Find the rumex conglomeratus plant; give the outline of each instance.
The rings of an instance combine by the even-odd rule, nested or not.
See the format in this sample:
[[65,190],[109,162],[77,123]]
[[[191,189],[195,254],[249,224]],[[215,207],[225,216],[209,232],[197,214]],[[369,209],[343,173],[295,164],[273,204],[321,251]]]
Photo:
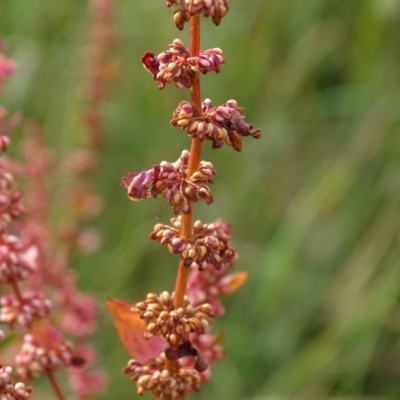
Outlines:
[[170,205],[175,216],[171,221],[171,225],[157,224],[151,233],[150,238],[168,247],[170,253],[181,255],[173,293],[165,291],[160,294],[149,293],[145,299],[131,306],[119,300],[108,300],[108,306],[113,316],[120,339],[133,357],[128,363],[124,370],[137,384],[137,393],[151,392],[156,399],[183,399],[190,393],[199,390],[200,383],[205,381],[210,377],[209,365],[224,356],[221,344],[223,333],[213,335],[211,329],[213,319],[225,312],[220,300],[221,296],[232,292],[242,285],[248,275],[244,272],[230,272],[237,259],[237,254],[230,242],[230,226],[219,220],[212,223],[204,223],[199,220],[193,222],[193,204],[203,199],[208,205],[214,201],[209,186],[217,173],[209,161],[200,161],[203,142],[211,141],[213,149],[218,149],[225,144],[237,151],[241,150],[243,136],[260,137],[260,130],[247,123],[243,115],[244,109],[238,106],[236,101],[230,100],[219,106],[213,106],[209,98],[201,102],[200,85],[200,75],[219,71],[224,61],[222,49],[216,48],[200,51],[200,16],[210,17],[217,26],[228,11],[228,0],[166,0],[166,6],[173,9],[173,19],[177,28],[181,31],[187,21],[190,25],[190,49],[180,40],[176,38],[167,50],[157,55],[147,51],[142,58],[143,65],[151,74],[159,89],[163,89],[168,83],[174,83],[178,89],[190,89],[191,101],[182,101],[173,113],[171,125],[185,131],[191,140],[190,150],[183,150],[177,161],[173,162],[164,161],[147,170],[137,173],[128,173],[122,179],[121,185],[127,190],[128,197],[134,201],[154,197],[164,197]]

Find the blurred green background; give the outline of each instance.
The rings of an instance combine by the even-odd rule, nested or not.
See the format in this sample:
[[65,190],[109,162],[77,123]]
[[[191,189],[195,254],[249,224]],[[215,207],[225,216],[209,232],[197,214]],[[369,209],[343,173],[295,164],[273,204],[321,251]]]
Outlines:
[[[396,0],[241,0],[232,0],[230,11],[218,29],[208,20],[202,20],[202,48],[222,47],[226,61],[220,74],[210,74],[202,79],[202,95],[218,105],[233,97],[246,109],[246,119],[264,131],[261,140],[245,140],[241,155],[226,147],[214,152],[206,142],[202,158],[213,162],[218,174],[212,189],[216,202],[210,207],[198,203],[194,216],[208,222],[220,217],[232,224],[233,243],[241,256],[237,268],[249,271],[249,279],[244,287],[225,299],[227,314],[215,324],[226,329],[227,358],[213,366],[213,378],[193,399],[315,400],[400,399],[400,393],[400,81],[400,3]],[[101,151],[102,163],[93,182],[104,198],[105,211],[92,223],[102,231],[103,247],[95,255],[75,257],[73,265],[81,275],[81,287],[96,293],[104,313],[96,343],[102,354],[102,363],[110,374],[110,390],[99,399],[136,399],[134,384],[120,372],[128,357],[117,338],[104,304],[109,295],[132,302],[140,300],[148,291],[157,292],[173,288],[177,258],[147,238],[155,222],[167,222],[171,213],[165,200],[130,202],[118,184],[123,173],[146,169],[162,160],[176,160],[182,150],[190,145],[184,133],[168,125],[177,103],[189,95],[170,85],[160,92],[139,61],[144,51],[162,52],[176,36],[188,43],[188,30],[179,33],[172,24],[171,13],[161,0],[116,0],[117,13],[115,23],[120,38],[114,55],[122,67],[111,98],[106,106],[108,143]],[[7,86],[2,101],[10,110],[22,110],[26,118],[37,120],[44,126],[47,142],[61,158],[81,144],[81,87],[83,79],[82,54],[88,22],[86,0],[5,0],[1,1],[0,36],[8,40],[8,53],[19,62],[19,70]]]

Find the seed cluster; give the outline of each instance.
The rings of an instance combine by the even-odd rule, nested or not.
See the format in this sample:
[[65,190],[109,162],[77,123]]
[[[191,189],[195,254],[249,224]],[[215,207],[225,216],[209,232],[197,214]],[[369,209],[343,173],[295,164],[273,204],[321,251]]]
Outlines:
[[5,171],[3,166],[3,162],[4,161],[0,160],[0,233],[4,232],[12,221],[18,218],[24,214],[25,209],[22,203],[23,195],[21,191],[13,191],[13,178],[11,174]]
[[17,326],[28,327],[35,317],[44,317],[48,315],[50,311],[51,303],[47,298],[46,300],[41,293],[35,292],[29,292],[23,294],[20,298],[12,294],[3,295],[0,300],[1,307],[0,312],[0,322],[6,323],[11,327]]
[[219,73],[220,67],[224,62],[223,53],[220,48],[214,48],[203,51],[197,56],[191,57],[189,51],[180,39],[176,39],[169,46],[169,50],[163,52],[158,55],[152,52],[146,52],[141,59],[143,65],[153,76],[153,78],[156,82],[159,89],[163,89],[166,84],[173,82],[179,89],[190,88],[199,78],[199,73],[206,74],[209,72],[214,72]]
[[157,399],[169,396],[174,400],[182,399],[185,394],[198,391],[201,380],[200,374],[195,369],[189,368],[178,368],[171,372],[165,369],[165,359],[161,356],[144,365],[134,360],[130,360],[124,369],[124,373],[129,374],[133,374],[131,379],[137,382],[137,393],[141,395],[150,390]]
[[31,333],[24,336],[24,342],[19,353],[16,356],[17,373],[24,379],[31,379],[42,374],[47,371],[54,371],[62,366],[70,366],[73,359],[72,348],[70,344],[65,342],[55,345],[49,349],[37,345]]
[[0,365],[0,400],[24,400],[29,397],[29,396],[32,391],[32,387],[27,387],[24,383],[20,382],[13,384],[12,375],[12,368],[8,366],[4,367]]
[[230,100],[221,106],[213,107],[210,100],[206,99],[202,104],[202,115],[198,116],[196,108],[190,103],[186,101],[182,101],[174,112],[171,122],[171,126],[183,128],[191,138],[196,138],[200,140],[211,140],[213,149],[221,148],[224,143],[233,147],[233,149],[240,152],[242,148],[242,137],[251,136],[256,139],[260,138],[262,132],[258,129],[254,129],[253,125],[246,123],[243,115],[244,109],[237,106],[236,100]]
[[8,284],[13,281],[26,279],[30,275],[37,270],[36,256],[35,258],[36,251],[35,247],[27,248],[20,238],[16,236],[4,234],[0,236],[0,284]]
[[211,16],[213,23],[218,26],[228,10],[228,0],[166,0],[167,7],[176,7],[173,18],[176,26],[179,30],[183,29],[185,23],[189,21],[191,17],[197,14],[202,14],[206,17]]
[[137,303],[132,307],[132,311],[138,312],[140,317],[145,323],[147,327],[145,334],[145,338],[162,335],[171,346],[175,347],[187,340],[190,333],[203,334],[210,321],[213,317],[211,306],[207,303],[200,305],[196,307],[192,307],[186,296],[181,307],[174,309],[174,304],[173,297],[168,292],[164,291],[158,296],[152,293],[148,294],[145,301]]
[[121,185],[127,189],[128,197],[132,200],[137,200],[144,199],[150,196],[156,197],[161,194],[170,204],[174,213],[177,214],[181,212],[190,214],[193,203],[203,199],[208,204],[212,203],[213,197],[210,190],[206,184],[211,183],[215,172],[210,162],[201,162],[196,172],[188,178],[187,173],[190,155],[189,151],[184,150],[178,160],[174,163],[164,161],[159,164],[154,165],[152,169],[138,173],[129,173],[122,177]]
[[190,239],[181,238],[180,227],[181,220],[179,216],[170,220],[176,227],[160,224],[155,225],[153,232],[150,234],[150,238],[158,241],[163,245],[167,244],[170,252],[176,254],[181,253],[183,264],[187,267],[197,268],[203,270],[210,266],[220,269],[235,262],[237,257],[236,252],[230,245],[230,234],[228,225],[220,221],[209,224],[204,224],[198,219],[194,224],[192,234]]

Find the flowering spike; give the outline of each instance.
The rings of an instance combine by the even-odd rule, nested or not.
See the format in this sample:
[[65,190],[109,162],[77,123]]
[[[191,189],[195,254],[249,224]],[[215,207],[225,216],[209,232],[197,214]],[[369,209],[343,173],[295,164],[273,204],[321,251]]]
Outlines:
[[[146,339],[163,338],[167,345],[163,352],[144,363],[137,359],[130,360],[124,370],[137,384],[137,390],[140,395],[150,391],[156,399],[185,399],[187,394],[198,390],[200,382],[208,380],[210,376],[209,364],[226,356],[221,346],[223,330],[215,338],[210,331],[214,316],[222,315],[225,311],[220,297],[238,289],[247,279],[247,272],[228,273],[238,259],[235,249],[230,246],[230,227],[221,221],[208,224],[193,220],[193,204],[202,199],[209,205],[214,201],[208,185],[212,183],[215,172],[211,163],[201,161],[202,141],[211,140],[213,150],[222,147],[224,143],[232,147],[236,151],[242,151],[242,137],[249,136],[258,139],[262,133],[245,121],[243,109],[233,99],[217,107],[213,107],[209,98],[201,103],[200,74],[219,71],[224,61],[222,49],[216,48],[200,51],[200,14],[211,18],[217,26],[228,11],[228,0],[166,0],[167,7],[174,8],[173,20],[178,29],[183,29],[185,22],[190,21],[190,49],[186,48],[181,40],[175,39],[167,50],[157,55],[152,52],[146,52],[141,59],[144,66],[152,76],[160,90],[173,81],[176,87],[190,89],[190,101],[182,101],[174,112],[171,125],[185,130],[191,139],[190,152],[185,149],[175,163],[164,161],[145,171],[128,173],[122,179],[121,186],[127,190],[128,197],[133,201],[162,195],[169,203],[174,214],[182,214],[171,219],[171,226],[157,223],[150,235],[151,239],[168,246],[169,252],[180,256],[174,292],[170,294],[166,291],[159,294],[149,293],[146,299],[135,304],[131,309],[145,323],[144,334]],[[132,317],[128,315],[125,320],[120,322],[121,327]]]
[[53,326],[48,320],[43,319],[34,323],[30,333],[24,336],[24,342],[19,353],[17,354],[16,359],[17,371],[19,375],[25,379],[31,379],[34,377],[39,376],[49,371],[54,371],[63,366],[68,366],[72,365],[73,355],[73,349],[71,344],[63,340],[62,333]]

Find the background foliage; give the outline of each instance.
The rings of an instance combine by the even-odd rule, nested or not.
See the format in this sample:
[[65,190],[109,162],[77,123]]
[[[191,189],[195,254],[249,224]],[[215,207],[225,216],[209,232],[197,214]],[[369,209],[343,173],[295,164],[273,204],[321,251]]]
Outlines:
[[[226,299],[227,315],[217,324],[226,328],[225,346],[230,355],[214,367],[212,381],[194,398],[275,400],[288,399],[400,399],[400,253],[399,232],[400,210],[400,116],[399,43],[400,3],[395,0],[316,1],[312,0],[231,0],[231,10],[219,28],[204,20],[202,48],[222,47],[227,61],[219,75],[209,75],[203,79],[203,95],[218,105],[232,97],[245,107],[248,120],[264,130],[260,141],[246,140],[241,155],[229,148],[213,151],[206,144],[203,158],[212,161],[218,173],[212,190],[216,200],[212,207],[197,205],[195,216],[207,222],[219,217],[232,223],[233,241],[240,254],[239,269],[249,270],[250,279],[242,289]],[[125,172],[146,169],[163,159],[174,161],[189,142],[180,130],[170,128],[169,121],[178,102],[189,95],[170,86],[160,92],[139,61],[144,51],[162,52],[176,36],[188,43],[188,32],[177,32],[163,1],[118,0],[116,22],[120,37],[116,57],[120,63],[120,76],[107,108],[109,141],[102,153],[102,164],[96,176],[96,186],[104,197],[105,210],[95,222],[103,235],[103,248],[91,257],[77,256],[74,265],[81,273],[81,286],[97,293],[102,306],[108,296],[134,302],[149,292],[173,288],[177,259],[146,238],[155,223],[171,217],[167,203],[161,200],[131,203],[118,183]],[[1,3],[0,35],[8,41],[8,53],[18,60],[19,70],[7,87],[3,98],[9,110],[22,110],[26,118],[38,120],[44,126],[48,143],[60,157],[81,144],[82,128],[79,118],[81,110],[82,57],[87,19],[85,0],[14,0]],[[135,387],[120,372],[128,357],[113,331],[111,319],[103,307],[104,315],[97,342],[112,380],[110,390],[102,399],[135,399]],[[55,201],[61,202],[54,179]]]

